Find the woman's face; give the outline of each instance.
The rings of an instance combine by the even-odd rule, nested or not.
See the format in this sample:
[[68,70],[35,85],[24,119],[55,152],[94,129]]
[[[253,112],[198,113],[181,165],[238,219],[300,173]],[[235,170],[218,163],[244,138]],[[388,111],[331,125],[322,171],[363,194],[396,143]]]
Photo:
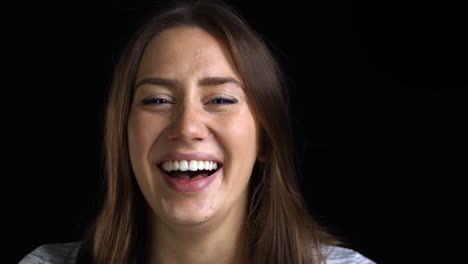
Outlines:
[[259,130],[244,93],[242,80],[234,65],[232,56],[223,42],[201,28],[184,26],[166,30],[155,36],[145,49],[136,77],[135,90],[128,123],[128,135],[131,163],[138,184],[147,202],[159,219],[165,223],[196,224],[213,219],[222,219],[232,214],[243,212],[247,202],[247,187],[258,152],[258,136]]

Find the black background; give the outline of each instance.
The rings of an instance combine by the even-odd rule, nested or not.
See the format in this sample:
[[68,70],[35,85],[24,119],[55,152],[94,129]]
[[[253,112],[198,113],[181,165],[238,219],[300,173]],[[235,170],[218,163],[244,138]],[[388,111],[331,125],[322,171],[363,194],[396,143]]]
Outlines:
[[[249,23],[263,36],[280,60],[289,79],[297,145],[301,160],[300,184],[311,212],[320,222],[344,240],[351,247],[379,263],[466,263],[467,219],[464,215],[468,205],[467,185],[463,183],[467,165],[467,42],[465,38],[468,19],[461,4],[405,1],[291,1],[274,3],[270,1],[230,1]],[[75,241],[79,239],[85,225],[96,212],[101,172],[101,133],[105,98],[114,64],[132,31],[157,4],[144,1],[103,3],[99,5],[83,2],[65,2],[61,4],[22,2],[4,7],[2,14],[3,63],[2,99],[7,133],[4,145],[7,149],[5,193],[15,192],[5,197],[5,207],[14,212],[5,216],[9,223],[4,228],[7,245],[6,263],[15,263],[40,244]]]

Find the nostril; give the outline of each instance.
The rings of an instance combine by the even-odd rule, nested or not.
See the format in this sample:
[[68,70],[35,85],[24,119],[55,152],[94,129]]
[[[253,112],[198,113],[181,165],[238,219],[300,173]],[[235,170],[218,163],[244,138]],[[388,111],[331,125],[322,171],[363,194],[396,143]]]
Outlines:
[[197,113],[186,114],[189,112],[197,112],[186,110],[182,116],[174,117],[171,125],[168,130],[168,136],[169,140],[186,142],[201,141],[207,138],[210,133],[208,129]]

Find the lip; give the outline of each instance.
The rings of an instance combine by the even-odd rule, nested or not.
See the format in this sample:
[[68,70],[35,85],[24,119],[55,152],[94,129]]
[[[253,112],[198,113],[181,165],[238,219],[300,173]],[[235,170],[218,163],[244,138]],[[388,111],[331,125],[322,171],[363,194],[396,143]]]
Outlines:
[[[168,187],[177,192],[188,194],[195,194],[201,192],[207,188],[220,174],[223,169],[222,162],[218,158],[213,155],[208,153],[198,152],[186,153],[178,152],[174,152],[166,155],[162,157],[162,159],[157,162],[157,167],[161,173],[163,179],[166,183]],[[188,181],[180,179],[175,178],[170,176],[162,169],[161,165],[166,161],[172,161],[174,160],[184,160],[213,161],[217,162],[221,166],[214,173],[204,178],[196,180]]]
[[222,167],[215,172],[207,177],[196,180],[190,180],[188,181],[172,177],[166,174],[163,170],[159,168],[162,174],[162,177],[168,186],[173,190],[181,193],[188,194],[195,194],[201,192],[207,188],[219,175],[223,169]]

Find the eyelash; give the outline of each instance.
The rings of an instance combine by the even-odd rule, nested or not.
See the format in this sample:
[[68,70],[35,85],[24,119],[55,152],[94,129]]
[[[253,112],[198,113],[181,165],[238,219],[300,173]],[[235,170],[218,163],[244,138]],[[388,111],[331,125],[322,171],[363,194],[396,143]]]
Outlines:
[[[213,104],[234,104],[238,102],[238,100],[233,98],[225,97],[221,96],[209,101],[212,102],[216,102]],[[165,99],[159,98],[149,98],[147,99],[143,99],[142,102],[143,105],[158,104],[163,104],[167,103],[172,104],[174,104]]]
[[[158,104],[171,103],[168,100],[160,98],[150,98],[146,99],[143,99],[142,102],[143,105]],[[164,102],[161,102],[162,101]]]
[[210,101],[213,102],[217,101],[218,102],[214,104],[234,104],[238,102],[238,100],[233,98],[225,97],[221,96],[216,98]]

